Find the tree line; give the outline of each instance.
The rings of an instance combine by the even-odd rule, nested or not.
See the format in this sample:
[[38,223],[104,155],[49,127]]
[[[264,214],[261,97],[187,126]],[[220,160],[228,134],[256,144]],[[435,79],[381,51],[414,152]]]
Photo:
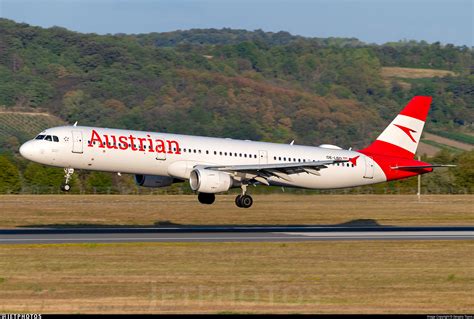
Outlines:
[[[9,154],[1,154],[0,159],[0,194],[55,194],[60,193],[60,186],[64,179],[64,173],[62,169],[42,165],[26,161]],[[429,162],[441,164],[454,164],[458,167],[447,169],[437,169],[433,172],[422,176],[423,193],[446,194],[474,194],[474,151],[459,153],[454,155],[448,151],[442,151],[434,157],[422,159]],[[135,183],[132,175],[123,174],[119,176],[113,173],[82,171],[78,170],[74,175],[71,182],[72,188],[71,193],[76,194],[142,194],[159,193],[172,194],[191,194],[192,192],[187,182],[179,183],[160,189],[150,189],[138,187]],[[412,194],[417,192],[417,177],[404,180],[390,182],[344,190],[329,191],[331,193],[364,193],[387,194]],[[256,193],[277,192],[282,190],[278,187],[268,188],[264,187],[251,191]],[[285,191],[300,193],[327,193],[328,191],[293,190],[289,189]]]
[[[425,128],[469,141],[474,119],[474,76],[471,69],[473,54],[472,48],[436,43],[405,41],[380,45],[367,44],[352,38],[307,38],[283,32],[271,32],[224,29],[206,29],[134,35],[117,34],[111,35],[82,34],[59,27],[45,29],[0,18],[0,105],[8,109],[41,109],[70,123],[142,130],[248,139],[287,143],[294,139],[297,144],[315,145],[330,143],[346,148],[361,148],[369,144],[413,95],[431,95],[435,99]],[[381,68],[386,66],[429,68],[451,70],[456,75],[421,79],[386,79],[381,76]],[[32,180],[16,159],[18,146],[29,137],[15,129],[11,137],[0,137],[0,149],[11,155],[20,175],[20,191],[25,191]],[[80,182],[80,189],[91,190],[89,180],[95,173],[90,176],[86,174]],[[106,185],[115,185],[113,180]]]

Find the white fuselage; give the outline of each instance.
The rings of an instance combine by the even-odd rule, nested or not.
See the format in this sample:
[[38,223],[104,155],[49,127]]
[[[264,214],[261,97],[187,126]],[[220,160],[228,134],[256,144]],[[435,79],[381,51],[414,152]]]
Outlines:
[[32,140],[24,144],[20,150],[23,156],[35,162],[57,167],[136,174],[168,176],[185,180],[189,179],[190,173],[196,165],[243,165],[306,162],[338,159],[345,160],[356,158],[355,163],[341,163],[329,165],[327,169],[322,169],[319,176],[306,173],[292,174],[290,180],[277,177],[268,178],[269,184],[316,189],[344,188],[383,182],[387,180],[383,171],[371,158],[359,152],[323,147],[316,147],[238,140],[231,139],[148,132],[76,126],[65,126],[47,129],[40,134],[56,136],[58,141]]

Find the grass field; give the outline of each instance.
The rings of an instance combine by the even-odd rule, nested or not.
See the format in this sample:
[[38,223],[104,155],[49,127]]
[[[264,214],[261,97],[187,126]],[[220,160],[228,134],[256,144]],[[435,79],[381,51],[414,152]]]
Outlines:
[[22,226],[44,226],[51,225],[74,226],[90,225],[123,226],[148,226],[174,224],[194,225],[259,224],[285,224],[289,225],[302,224],[325,225],[351,223],[358,223],[392,225],[474,225],[474,196],[466,195],[423,195],[420,202],[415,195],[258,195],[254,196],[254,206],[249,209],[240,209],[234,206],[234,196],[226,195],[217,196],[216,203],[212,205],[198,204],[196,196],[184,195],[8,195],[0,196],[0,228],[10,228]]
[[470,241],[356,241],[350,242],[276,243],[192,243],[170,244],[161,243],[37,245],[9,245],[0,247],[0,312],[87,313],[178,312],[219,313],[223,312],[254,313],[264,312],[279,313],[472,313],[474,309],[474,242]]
[[430,69],[415,68],[393,67],[381,67],[381,73],[382,77],[391,78],[391,77],[400,78],[415,79],[422,78],[443,77],[449,75],[453,76],[457,75],[454,72],[446,70]]
[[440,150],[441,152],[441,148],[429,144],[427,144],[431,142],[425,143],[424,140],[421,140],[418,146],[416,154],[419,155],[426,155],[431,157],[436,155]]
[[64,125],[64,122],[60,119],[47,113],[20,112],[14,111],[10,111],[0,108],[0,137],[9,137],[13,135],[25,139],[32,138],[45,129],[54,126]]
[[[286,243],[157,243],[0,245],[0,313],[21,312],[62,313],[324,313],[472,313],[474,309],[474,241],[341,241]],[[350,223],[404,225],[474,225],[474,196],[422,196],[421,202],[414,196],[381,196],[371,195],[344,196],[268,195],[254,196],[255,206],[248,210],[234,208],[233,196],[219,196],[215,205],[205,206],[198,204],[194,196],[89,196],[71,195],[19,196],[0,196],[0,227],[60,225],[64,227],[87,225],[135,225],[152,226],[156,224],[319,224],[324,225]]]
[[462,150],[469,151],[474,149],[474,145],[469,144],[461,142],[455,140],[440,136],[430,133],[425,132],[424,134],[424,138],[428,140],[431,140],[440,144],[442,144]]

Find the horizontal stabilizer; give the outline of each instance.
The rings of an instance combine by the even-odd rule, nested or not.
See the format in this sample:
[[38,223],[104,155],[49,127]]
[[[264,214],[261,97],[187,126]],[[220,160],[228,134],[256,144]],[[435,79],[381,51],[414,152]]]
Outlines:
[[456,165],[446,164],[433,164],[431,165],[426,165],[408,166],[401,166],[391,167],[392,169],[399,170],[415,170],[431,168],[446,167],[456,167]]

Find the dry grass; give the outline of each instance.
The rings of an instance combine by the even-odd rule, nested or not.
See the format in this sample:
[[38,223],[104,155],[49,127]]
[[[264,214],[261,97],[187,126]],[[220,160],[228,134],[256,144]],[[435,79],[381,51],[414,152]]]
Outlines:
[[456,74],[454,72],[446,70],[426,69],[414,68],[392,67],[382,67],[381,73],[382,77],[387,78],[402,78],[415,79],[422,78],[443,77],[449,75],[455,76]]
[[418,146],[417,153],[419,155],[426,155],[431,157],[436,155],[441,149],[432,145],[427,144],[422,141],[421,140]]
[[254,206],[249,209],[240,209],[234,206],[234,196],[228,195],[217,196],[215,205],[203,205],[198,203],[196,196],[184,195],[144,195],[140,196],[128,195],[6,195],[0,196],[0,228],[9,228],[21,226],[39,226],[55,224],[80,225],[121,225],[150,226],[170,223],[190,225],[261,224],[318,224],[325,225],[345,223],[362,219],[386,225],[474,225],[474,195],[424,195],[419,202],[414,195],[283,195],[254,195]]
[[425,139],[434,141],[435,142],[453,147],[459,149],[463,150],[468,151],[474,150],[474,145],[472,145],[447,138],[439,136],[434,134],[424,132],[423,135]]
[[[473,311],[474,265],[474,241],[362,241],[334,242],[271,243],[141,243],[119,244],[0,245],[0,312],[93,313],[217,313],[221,312],[324,313],[465,313]],[[405,225],[451,225],[473,224],[474,196],[425,196],[419,203],[414,196],[325,196],[269,195],[255,196],[255,207],[247,210],[234,208],[231,196],[220,196],[215,206],[198,205],[194,196],[0,196],[0,227],[55,224],[152,225],[159,221],[183,224],[336,224],[361,219],[371,219],[382,224]]]
[[263,312],[288,313],[472,313],[474,309],[474,241],[399,241],[360,241],[354,242],[273,243],[193,243],[167,244],[161,243],[33,245],[1,245],[0,250],[0,312],[85,313],[167,313]]

